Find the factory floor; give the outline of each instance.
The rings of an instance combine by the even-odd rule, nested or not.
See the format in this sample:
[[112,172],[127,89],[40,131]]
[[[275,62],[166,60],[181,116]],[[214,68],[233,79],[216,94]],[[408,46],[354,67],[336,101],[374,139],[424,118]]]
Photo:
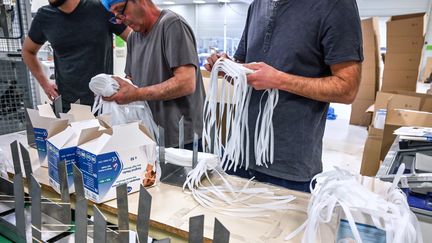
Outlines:
[[336,120],[327,120],[325,132],[323,140],[323,152],[322,156],[323,166],[323,170],[326,171],[332,170],[335,166],[348,171],[354,174],[359,174],[364,146],[368,133],[366,127],[350,125],[349,121],[351,110],[351,105],[335,104],[330,104],[334,109],[337,116]]

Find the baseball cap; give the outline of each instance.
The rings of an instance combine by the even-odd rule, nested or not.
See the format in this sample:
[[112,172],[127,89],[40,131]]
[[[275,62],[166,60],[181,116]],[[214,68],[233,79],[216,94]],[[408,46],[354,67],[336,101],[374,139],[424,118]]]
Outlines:
[[109,11],[110,11],[111,6],[117,3],[123,2],[126,0],[101,0],[101,2],[105,8]]

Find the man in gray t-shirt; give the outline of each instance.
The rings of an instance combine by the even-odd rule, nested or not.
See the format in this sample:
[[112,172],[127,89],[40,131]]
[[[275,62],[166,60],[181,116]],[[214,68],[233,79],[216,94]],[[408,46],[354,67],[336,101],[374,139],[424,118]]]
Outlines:
[[152,112],[156,123],[165,128],[165,140],[166,146],[178,146],[178,121],[184,115],[185,133],[185,144],[191,143],[193,139],[193,133],[201,134],[202,128],[202,114],[204,99],[204,91],[202,79],[198,63],[198,57],[196,51],[196,41],[192,30],[182,17],[168,10],[160,10],[149,0],[138,1],[134,0],[101,0],[103,5],[112,12],[119,23],[124,23],[134,30],[128,38],[128,50],[125,73],[138,88],[127,83],[120,78],[116,77],[121,87],[118,93],[107,99],[121,104],[125,104],[139,100],[147,100]]

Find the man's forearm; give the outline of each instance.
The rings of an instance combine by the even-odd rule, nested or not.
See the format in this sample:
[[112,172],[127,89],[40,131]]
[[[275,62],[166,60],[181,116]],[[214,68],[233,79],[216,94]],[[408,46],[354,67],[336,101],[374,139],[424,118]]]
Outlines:
[[37,57],[31,54],[23,52],[23,58],[25,63],[29,69],[33,76],[34,76],[41,86],[44,86],[49,84],[48,78],[46,76],[43,71],[42,66]]
[[357,89],[353,88],[350,84],[341,78],[336,76],[332,76],[320,78],[311,78],[298,76],[284,73],[280,72],[277,78],[277,82],[279,83],[279,89],[302,96],[313,99],[325,102],[347,103],[352,103],[357,93]]
[[192,90],[190,84],[185,85],[179,80],[175,76],[159,84],[149,86],[140,88],[137,91],[137,100],[170,100],[189,95],[195,91],[195,83]]

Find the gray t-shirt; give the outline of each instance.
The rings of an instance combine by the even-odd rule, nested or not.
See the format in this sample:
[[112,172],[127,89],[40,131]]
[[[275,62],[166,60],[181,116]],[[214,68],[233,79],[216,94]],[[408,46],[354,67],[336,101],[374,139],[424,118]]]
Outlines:
[[185,65],[194,65],[196,68],[196,89],[194,93],[190,95],[172,100],[158,101],[147,101],[152,111],[155,122],[165,129],[165,143],[167,147],[178,145],[178,123],[182,115],[184,116],[185,132],[185,144],[193,142],[193,133],[201,134],[203,118],[202,114],[204,99],[204,91],[202,77],[199,69],[195,38],[191,28],[182,17],[169,10],[163,10],[159,18],[149,33],[143,36],[141,33],[132,32],[128,39],[128,50],[125,71],[127,75],[131,76],[134,84],[140,87],[144,87],[161,83],[173,77],[174,68]]
[[[246,25],[241,41],[234,57],[238,60],[246,62],[264,62],[283,72],[313,78],[331,76],[330,66],[342,62],[363,60],[362,39],[359,14],[355,0],[317,0],[299,1],[281,0],[277,1],[267,0],[255,0],[249,8]],[[274,163],[267,168],[254,166],[255,160],[249,163],[257,171],[283,179],[297,181],[306,181],[311,180],[313,176],[322,171],[322,141],[328,107],[328,103],[310,99],[280,90],[278,103],[274,111],[273,124],[275,133],[274,150]],[[256,118],[259,110],[260,99],[263,92],[254,90],[251,98],[249,110],[249,126],[251,134],[254,134]],[[254,158],[252,150],[251,158]]]

